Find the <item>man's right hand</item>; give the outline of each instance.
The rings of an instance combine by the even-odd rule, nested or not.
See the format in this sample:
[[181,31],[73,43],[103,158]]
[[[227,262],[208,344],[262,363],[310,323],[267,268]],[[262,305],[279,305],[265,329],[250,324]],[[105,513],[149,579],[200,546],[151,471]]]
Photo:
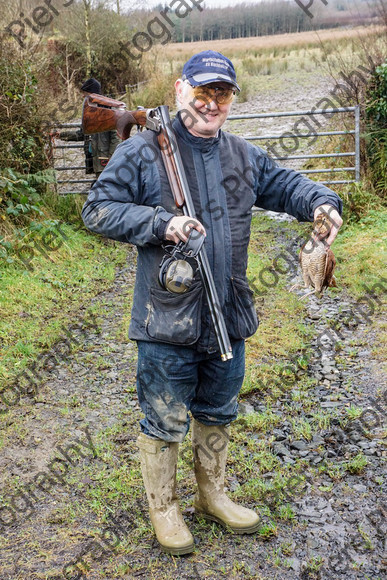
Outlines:
[[205,229],[201,223],[197,219],[185,216],[176,216],[169,221],[165,234],[165,239],[178,243],[180,241],[186,242],[190,233],[192,229],[195,229],[201,233],[205,236],[206,234]]

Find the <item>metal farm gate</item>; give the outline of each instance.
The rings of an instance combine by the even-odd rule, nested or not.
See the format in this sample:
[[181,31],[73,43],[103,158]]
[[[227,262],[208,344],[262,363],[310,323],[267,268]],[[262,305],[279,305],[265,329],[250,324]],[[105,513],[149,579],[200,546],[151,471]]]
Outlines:
[[[245,121],[237,132],[241,136],[247,140],[261,144],[275,160],[285,167],[291,167],[310,177],[320,174],[325,174],[325,179],[319,183],[328,184],[348,184],[360,181],[360,106],[342,108],[255,114],[233,115],[229,116],[226,125],[227,130],[236,133],[233,129],[233,121]],[[52,132],[53,162],[57,177],[56,191],[59,195],[88,194],[90,188],[95,179],[85,175],[84,144],[80,142],[73,143],[61,141],[57,134],[59,129],[71,129],[75,131],[81,128],[81,123],[64,123],[56,126]],[[354,140],[353,151],[316,154],[310,148],[315,146],[318,141],[321,148],[322,139],[346,135],[352,135]],[[324,115],[328,119],[341,114],[346,114],[346,123],[350,122],[350,128],[344,130],[322,131]],[[299,118],[289,127],[271,128],[270,134],[265,133],[265,122],[275,119],[292,118]],[[301,166],[308,160],[335,160],[335,167],[321,167],[310,169],[305,169]],[[339,161],[352,158],[353,164],[343,167],[339,166]],[[305,132],[300,132],[299,127],[303,122],[309,130]],[[314,143],[307,143],[308,138]],[[323,119],[318,122],[317,118]],[[279,145],[280,151],[276,150]],[[317,126],[317,131],[313,125]],[[273,143],[277,142],[278,146]]]
[[69,142],[60,139],[60,129],[70,129],[75,132],[81,129],[81,123],[61,123],[52,127],[50,135],[51,141],[53,165],[56,175],[56,191],[58,195],[85,194],[87,195],[93,182],[95,181],[95,177],[86,175],[84,148],[84,141]]
[[[336,173],[352,174],[352,180],[348,175],[337,179],[324,180],[319,183],[328,184],[347,184],[360,181],[360,106],[330,109],[315,109],[307,111],[298,111],[241,115],[229,116],[227,121],[282,118],[289,117],[301,117],[289,128],[284,131],[270,135],[265,134],[259,135],[255,134],[251,135],[252,128],[248,127],[250,133],[241,135],[248,141],[262,141],[270,144],[266,148],[274,159],[282,165],[287,166],[295,165],[294,161],[317,159],[328,159],[353,158],[354,164],[348,167],[337,167],[331,168],[325,167],[307,170],[300,167],[294,167],[304,175],[319,174],[331,174],[334,178]],[[318,139],[337,135],[354,135],[353,151],[322,154],[307,153],[303,151],[308,145],[303,146],[301,141],[313,138],[313,147]],[[322,126],[322,122],[316,120],[315,116],[333,116],[344,113],[351,113],[355,115],[350,129],[331,131],[322,131],[317,130],[304,120],[305,127],[309,127],[309,131],[302,133],[298,131],[298,126],[304,117],[312,121],[315,125]],[[271,141],[278,141],[283,153],[278,155],[276,148],[272,146]],[[229,130],[232,131],[232,124]],[[290,153],[286,154],[289,149]]]

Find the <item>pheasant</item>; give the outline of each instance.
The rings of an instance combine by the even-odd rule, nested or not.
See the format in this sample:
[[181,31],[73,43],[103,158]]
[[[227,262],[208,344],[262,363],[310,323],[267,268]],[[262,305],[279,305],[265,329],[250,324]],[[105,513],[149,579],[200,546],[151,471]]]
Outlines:
[[[321,295],[324,289],[328,287],[336,287],[336,281],[333,275],[336,262],[333,252],[327,245],[324,240],[329,234],[331,227],[331,223],[328,216],[323,215],[319,215],[314,222],[314,228],[310,239],[305,243],[301,249],[299,257],[305,288],[313,288],[313,290],[304,295],[303,298],[314,293]],[[296,284],[291,290],[300,285]]]

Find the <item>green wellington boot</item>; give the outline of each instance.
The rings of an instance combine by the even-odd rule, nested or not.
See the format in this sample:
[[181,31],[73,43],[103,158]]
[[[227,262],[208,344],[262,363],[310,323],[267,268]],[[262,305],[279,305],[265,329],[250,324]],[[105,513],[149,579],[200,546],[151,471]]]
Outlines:
[[192,438],[195,472],[198,488],[194,501],[195,513],[210,521],[214,521],[226,527],[239,534],[248,534],[257,531],[260,520],[259,515],[252,510],[239,505],[228,498],[224,491],[224,482],[229,434],[229,428],[225,426],[208,426],[194,420],[192,428]]
[[175,493],[176,483],[176,472],[179,444],[151,438],[141,433],[136,441],[140,451],[141,468],[149,506],[150,518],[154,528],[157,539],[163,551],[175,555],[180,555],[192,552],[194,548],[193,538],[182,516]]

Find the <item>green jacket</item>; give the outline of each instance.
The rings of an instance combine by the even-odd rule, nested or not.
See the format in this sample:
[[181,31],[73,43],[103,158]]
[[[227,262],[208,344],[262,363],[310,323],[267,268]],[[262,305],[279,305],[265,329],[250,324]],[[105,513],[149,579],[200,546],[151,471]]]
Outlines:
[[[92,135],[84,135],[84,134],[81,128],[76,131],[60,131],[60,139],[67,141],[84,141],[84,146],[86,169],[86,173],[93,173],[100,174],[103,170],[118,145],[121,141],[115,130],[99,133]],[[92,170],[89,164],[89,160],[92,156]]]
[[114,152],[117,146],[121,141],[118,136],[116,131],[112,130],[92,135],[90,137],[91,152],[93,157],[93,168],[95,173],[97,174],[101,173],[107,164],[108,161]]

